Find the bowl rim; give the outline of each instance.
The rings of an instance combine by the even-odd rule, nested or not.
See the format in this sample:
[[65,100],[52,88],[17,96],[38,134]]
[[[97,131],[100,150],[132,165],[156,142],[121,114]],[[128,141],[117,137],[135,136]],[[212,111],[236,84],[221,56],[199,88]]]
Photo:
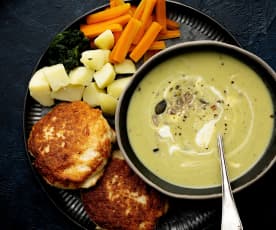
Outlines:
[[[121,125],[127,126],[126,124],[122,124],[120,118],[121,111],[125,111],[122,113],[127,113],[127,110],[131,96],[128,95],[130,90],[134,83],[138,84],[143,78],[142,74],[148,72],[147,69],[152,69],[159,63],[158,60],[166,59],[172,53],[179,49],[192,49],[200,47],[207,47],[210,51],[210,47],[214,47],[220,49],[226,49],[226,54],[232,53],[239,55],[255,63],[259,64],[259,69],[265,70],[275,83],[276,81],[276,73],[265,61],[253,53],[243,48],[220,41],[205,40],[182,42],[171,46],[161,51],[149,59],[138,68],[131,81],[120,97],[118,103],[115,115],[115,130],[116,132],[118,145],[127,163],[138,176],[148,184],[163,193],[171,197],[179,198],[196,199],[218,198],[222,196],[221,186],[214,186],[206,188],[188,188],[188,190],[199,191],[214,189],[214,192],[204,193],[187,194],[183,193],[169,191],[161,187],[148,178],[153,176],[165,183],[170,184],[169,182],[162,179],[148,169],[146,171],[153,175],[147,176],[142,173],[136,166],[130,158],[124,147],[124,141],[121,136]],[[274,149],[275,153],[269,161],[260,172],[248,181],[232,189],[234,193],[244,189],[258,180],[273,166],[276,161],[276,149]],[[232,181],[231,180],[231,185],[241,177],[257,165],[257,164],[265,154],[263,154],[259,160],[245,173]],[[275,116],[274,118],[274,127],[269,146],[272,145],[273,140],[276,138],[275,123]],[[183,190],[186,187],[180,186]],[[127,107],[126,107],[125,101],[127,101]],[[140,80],[137,80],[139,76]],[[121,109],[122,106],[125,109]],[[275,106],[274,108],[274,114],[275,112]],[[141,161],[139,164],[143,164]],[[134,151],[132,152],[136,155]],[[137,156],[138,161],[140,161]]]

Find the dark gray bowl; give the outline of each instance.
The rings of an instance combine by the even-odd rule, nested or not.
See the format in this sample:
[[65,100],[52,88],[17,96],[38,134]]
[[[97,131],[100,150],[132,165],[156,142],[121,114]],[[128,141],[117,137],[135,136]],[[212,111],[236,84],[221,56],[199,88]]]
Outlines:
[[[132,81],[121,97],[117,109],[115,119],[115,125],[119,146],[125,157],[127,162],[134,171],[146,182],[161,192],[170,196],[180,198],[201,199],[217,197],[221,196],[221,187],[219,186],[207,188],[190,188],[178,186],[168,182],[160,178],[154,174],[147,168],[141,162],[136,155],[129,142],[126,123],[128,107],[132,94],[139,83],[147,73],[157,65],[173,56],[188,52],[209,50],[221,52],[237,58],[252,68],[261,78],[269,90],[273,101],[274,114],[275,115],[276,103],[276,74],[273,69],[268,66],[265,62],[255,55],[245,50],[235,46],[220,42],[210,41],[193,41],[191,42],[184,42],[166,49],[160,52],[139,68],[134,76]],[[256,181],[270,169],[276,160],[276,143],[275,116],[274,116],[274,124],[272,137],[265,153],[261,158],[247,173],[231,182],[232,191],[236,192],[246,187]]]

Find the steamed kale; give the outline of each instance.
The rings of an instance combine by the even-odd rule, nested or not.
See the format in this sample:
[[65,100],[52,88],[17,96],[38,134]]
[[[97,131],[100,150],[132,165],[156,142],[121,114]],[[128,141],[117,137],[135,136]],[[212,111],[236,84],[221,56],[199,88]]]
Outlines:
[[45,56],[46,60],[46,65],[52,65],[60,63],[63,63],[66,70],[68,72],[82,63],[80,63],[81,53],[84,51],[89,49],[90,47],[89,39],[85,37],[83,33],[80,30],[76,29],[69,29],[57,34],[51,43],[48,50],[47,51]]

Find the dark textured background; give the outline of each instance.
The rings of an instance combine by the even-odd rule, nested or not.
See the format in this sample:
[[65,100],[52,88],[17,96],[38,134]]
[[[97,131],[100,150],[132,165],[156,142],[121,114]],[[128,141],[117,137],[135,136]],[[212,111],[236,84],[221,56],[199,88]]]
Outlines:
[[[25,154],[22,124],[22,116],[25,92],[34,66],[52,38],[58,32],[68,23],[93,8],[108,1],[78,0],[0,0],[0,101],[1,105],[0,118],[0,219],[0,229],[49,229],[53,230],[68,229],[78,229],[71,222],[58,211],[41,189],[32,173],[29,163]],[[224,26],[233,34],[243,47],[260,56],[271,65],[274,70],[276,69],[276,0],[182,0],[181,2],[200,10],[212,17]],[[275,167],[255,184],[235,195],[237,203],[245,229],[276,229],[276,204]]]

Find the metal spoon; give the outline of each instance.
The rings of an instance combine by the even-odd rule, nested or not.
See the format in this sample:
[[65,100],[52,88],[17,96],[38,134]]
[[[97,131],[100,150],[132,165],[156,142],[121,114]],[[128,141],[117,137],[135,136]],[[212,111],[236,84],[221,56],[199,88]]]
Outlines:
[[234,200],[229,181],[227,171],[224,155],[223,142],[222,136],[218,134],[217,140],[221,166],[222,186],[222,215],[221,226],[221,230],[242,230],[243,228],[236,205]]

